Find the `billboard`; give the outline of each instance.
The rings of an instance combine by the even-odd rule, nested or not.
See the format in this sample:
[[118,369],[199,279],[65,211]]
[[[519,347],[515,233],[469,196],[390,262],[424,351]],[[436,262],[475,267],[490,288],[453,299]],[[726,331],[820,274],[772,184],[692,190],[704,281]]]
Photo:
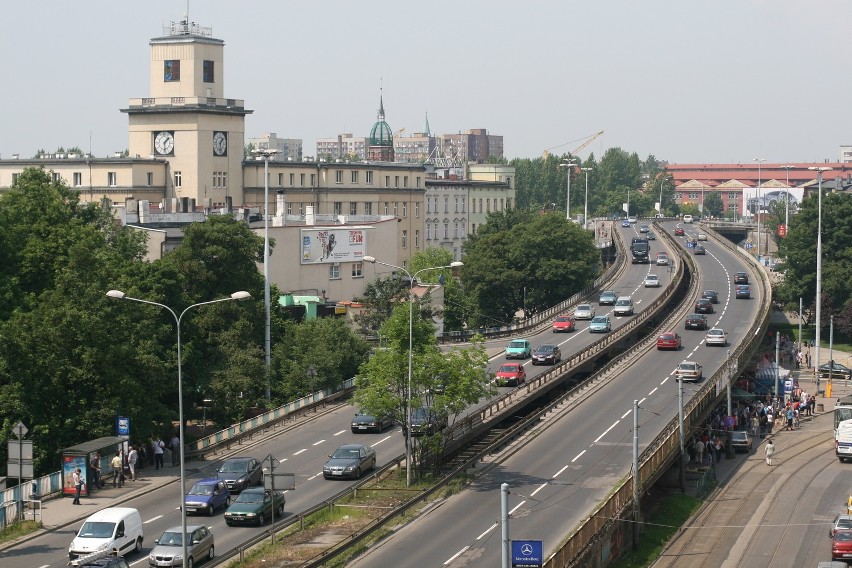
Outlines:
[[314,228],[301,230],[301,264],[318,264],[361,261],[365,254],[367,227],[351,227],[347,228]]
[[741,209],[744,217],[752,217],[756,214],[759,205],[762,213],[768,212],[774,202],[779,201],[786,206],[789,199],[789,207],[790,211],[797,211],[800,203],[804,196],[804,188],[775,188],[762,186],[758,195],[758,191],[754,188],[743,188],[742,192],[743,202],[743,206]]

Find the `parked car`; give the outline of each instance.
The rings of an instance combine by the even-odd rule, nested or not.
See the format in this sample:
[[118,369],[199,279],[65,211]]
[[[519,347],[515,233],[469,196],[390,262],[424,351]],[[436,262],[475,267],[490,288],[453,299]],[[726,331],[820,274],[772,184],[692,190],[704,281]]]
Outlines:
[[736,431],[732,431],[732,446],[735,451],[743,451],[749,453],[751,452],[753,444],[753,440],[750,434],[746,431],[734,430]]
[[644,280],[644,287],[660,287],[660,282],[658,276],[655,274],[648,274]]
[[681,227],[676,227],[674,231],[674,235],[677,236],[684,236],[685,234],[685,232],[683,228]]
[[[351,422],[351,430],[353,433],[366,432],[374,432],[381,433],[384,429],[393,425],[393,421],[390,417],[382,416],[378,416],[362,411],[355,414]],[[443,389],[432,389],[436,392]]]
[[323,475],[326,479],[346,477],[356,479],[360,478],[363,472],[376,468],[376,453],[374,449],[369,446],[362,444],[346,444],[341,446],[328,456],[330,459],[323,465]]
[[557,317],[554,321],[552,326],[552,330],[554,333],[559,332],[569,332],[574,331],[576,326],[575,319],[571,316],[567,315],[563,315]]
[[499,367],[495,377],[495,384],[498,386],[518,386],[526,381],[526,372],[523,364],[515,362],[507,362]]
[[745,284],[737,284],[735,290],[735,299],[750,299],[750,287]]
[[603,306],[604,305],[614,305],[616,301],[617,297],[616,293],[611,290],[606,290],[601,293],[599,297],[599,305]]
[[[150,567],[172,567],[183,566],[183,543],[182,536],[183,532],[181,526],[176,526],[168,529],[155,541],[155,545],[148,557],[148,563]],[[214,536],[206,526],[198,525],[190,525],[186,527],[187,541],[187,556],[186,567],[191,568],[197,563],[213,559],[215,555]]]
[[231,493],[237,493],[249,487],[261,484],[263,475],[262,466],[261,462],[255,458],[249,457],[236,457],[227,459],[224,461],[217,471],[217,478],[225,480],[227,486]]
[[685,329],[690,329],[707,330],[707,321],[705,316],[701,314],[694,313],[687,316],[685,320]]
[[684,381],[693,381],[697,382],[702,380],[703,374],[702,366],[698,363],[694,361],[689,361],[685,360],[679,364],[676,370],[676,375],[679,380]]
[[668,331],[659,335],[657,341],[657,349],[662,350],[669,349],[678,350],[681,348],[682,342],[681,337],[676,333],[672,331]]
[[231,499],[229,490],[224,480],[217,478],[208,478],[197,481],[191,488],[185,497],[184,507],[187,515],[204,512],[211,517],[216,509],[220,507],[229,505]]
[[836,533],[841,530],[848,530],[852,529],[852,515],[848,514],[837,514],[834,518],[831,526],[829,530],[829,536],[833,538]]
[[713,304],[718,304],[719,302],[718,297],[718,293],[714,290],[704,290],[701,297],[709,300]]
[[574,311],[574,318],[578,320],[589,320],[595,317],[595,311],[591,304],[579,304]]
[[820,365],[819,370],[819,375],[821,379],[844,380],[849,380],[852,376],[852,370],[840,363],[835,361],[830,361],[827,363]]
[[265,522],[266,518],[271,517],[273,509],[277,518],[283,518],[285,503],[285,496],[283,491],[266,489],[259,487],[246,489],[236,498],[224,515],[226,524],[230,526],[244,524],[254,524],[261,527]]
[[656,256],[656,264],[659,266],[666,266],[670,264],[670,260],[667,252],[663,251],[659,251]]
[[649,226],[646,224],[640,224],[639,228],[639,232],[642,233],[648,233],[650,230]]
[[609,316],[604,315],[602,316],[597,316],[592,319],[589,326],[589,332],[594,333],[606,333],[611,331],[611,327],[610,320]]
[[834,533],[832,544],[832,560],[837,561],[843,561],[845,566],[847,560],[852,560],[852,530],[839,530]]
[[693,251],[695,255],[705,255],[706,251],[704,246],[700,244],[696,244],[693,248]]
[[[446,414],[435,411],[428,407],[412,408],[410,424],[412,436],[426,435],[431,436],[447,427],[448,422]],[[407,435],[408,430],[405,424],[403,427],[403,434]]]
[[712,328],[706,332],[705,339],[705,345],[708,346],[714,345],[723,346],[727,346],[727,333],[723,329],[719,328]]
[[749,284],[749,280],[748,276],[746,272],[736,272],[734,276],[734,284]]
[[530,357],[532,349],[531,344],[528,340],[522,339],[517,339],[511,341],[507,347],[505,353],[505,357],[508,359],[514,358],[525,359]]
[[713,305],[711,301],[705,298],[701,298],[695,301],[694,308],[695,313],[702,314],[710,314],[714,313],[714,309]]
[[532,358],[532,364],[536,365],[540,363],[545,364],[555,364],[561,361],[561,351],[559,347],[555,345],[540,345],[533,351]]

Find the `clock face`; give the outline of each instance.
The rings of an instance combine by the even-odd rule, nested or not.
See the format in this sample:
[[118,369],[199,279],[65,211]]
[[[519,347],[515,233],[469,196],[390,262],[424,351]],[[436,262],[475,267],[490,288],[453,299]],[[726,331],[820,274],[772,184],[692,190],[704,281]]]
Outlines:
[[214,132],[213,139],[213,148],[214,154],[218,156],[222,156],[226,155],[227,151],[227,133],[223,132]]
[[167,131],[161,131],[156,134],[154,140],[154,148],[157,154],[162,155],[172,155],[174,150],[174,136],[173,132]]

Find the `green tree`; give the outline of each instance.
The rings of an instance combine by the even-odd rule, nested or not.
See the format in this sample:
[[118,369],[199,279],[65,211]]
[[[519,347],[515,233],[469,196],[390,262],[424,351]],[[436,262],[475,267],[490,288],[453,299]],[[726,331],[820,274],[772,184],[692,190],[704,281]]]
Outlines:
[[723,213],[723,202],[720,193],[716,191],[707,191],[704,193],[703,214],[706,216],[717,218],[721,218]]
[[394,307],[400,302],[405,301],[409,293],[408,282],[394,275],[385,278],[379,277],[366,285],[363,297],[356,298],[356,302],[363,303],[364,310],[353,318],[363,336],[373,336],[378,334],[383,323],[390,317]]

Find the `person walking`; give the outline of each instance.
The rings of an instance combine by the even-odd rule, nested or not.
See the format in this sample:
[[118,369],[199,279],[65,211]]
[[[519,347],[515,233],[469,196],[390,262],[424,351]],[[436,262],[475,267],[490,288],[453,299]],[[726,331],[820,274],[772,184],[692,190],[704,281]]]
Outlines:
[[155,469],[158,470],[164,466],[163,461],[164,447],[164,443],[158,435],[153,442],[153,453],[154,459]]
[[775,452],[775,448],[772,440],[769,440],[766,445],[765,448],[766,463],[770,466],[772,465],[772,459]]
[[[101,484],[100,475],[101,469],[100,465],[101,457],[100,453],[96,453],[90,460],[90,468],[92,472],[92,484],[94,488],[98,489],[102,488]],[[91,491],[92,487],[90,486],[89,490]]]
[[172,452],[172,465],[176,467],[179,463],[179,454],[181,441],[177,433],[174,433],[170,443],[170,448]]
[[794,422],[795,414],[791,404],[787,408],[786,413],[787,425],[785,429],[790,431],[794,430]]
[[121,487],[123,484],[123,463],[121,452],[117,451],[115,455],[111,461],[111,467],[113,471],[113,487]]
[[705,446],[704,442],[699,439],[694,443],[694,449],[696,456],[696,462],[700,465],[704,464],[704,455]]
[[76,469],[72,475],[72,482],[75,488],[75,496],[72,502],[73,505],[80,505],[80,497],[83,485],[84,484],[80,468],[76,468]]
[[130,480],[135,481],[136,479],[136,468],[138,460],[138,453],[135,447],[131,445],[129,446],[128,461]]

